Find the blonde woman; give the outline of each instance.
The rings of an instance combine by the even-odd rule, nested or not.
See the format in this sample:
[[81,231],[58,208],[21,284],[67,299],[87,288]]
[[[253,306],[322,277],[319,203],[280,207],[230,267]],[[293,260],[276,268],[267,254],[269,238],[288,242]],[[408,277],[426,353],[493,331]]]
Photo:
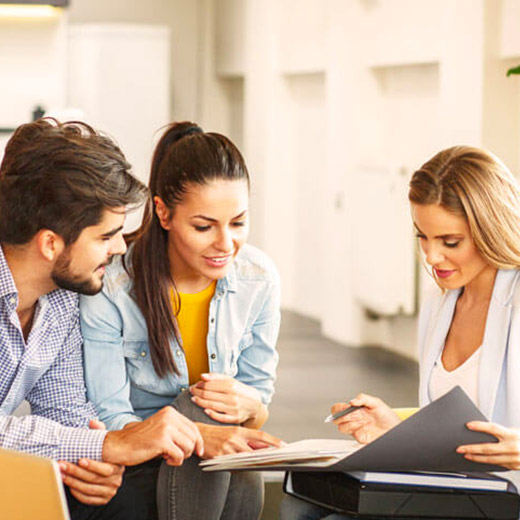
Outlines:
[[[460,385],[491,422],[468,422],[467,428],[494,435],[498,442],[461,446],[456,450],[470,461],[500,465],[511,470],[520,470],[520,307],[520,187],[505,165],[491,153],[475,148],[460,146],[441,151],[414,173],[410,185],[409,196],[413,221],[422,250],[439,288],[425,299],[421,309],[418,336],[420,372],[419,400],[421,407]],[[353,435],[359,442],[368,443],[400,422],[395,412],[380,399],[362,394],[347,403],[337,403],[331,408],[334,413],[350,405],[364,405],[363,409],[339,419],[336,423],[341,432]],[[283,504],[283,520],[324,518],[327,512],[289,500]],[[347,517],[335,515],[326,519]]]

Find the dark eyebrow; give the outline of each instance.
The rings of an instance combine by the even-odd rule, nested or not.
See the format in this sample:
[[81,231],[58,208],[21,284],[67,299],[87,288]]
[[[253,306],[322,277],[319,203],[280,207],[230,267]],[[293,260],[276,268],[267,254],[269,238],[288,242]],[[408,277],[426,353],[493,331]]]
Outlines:
[[[217,222],[217,220],[207,216],[202,215],[198,214],[200,215],[195,215],[190,218],[198,218],[211,222]],[[247,210],[245,210],[238,215],[232,218],[231,220],[236,220],[242,217],[246,214]]]
[[123,227],[122,225],[118,227],[106,232],[101,234],[100,237],[103,238],[109,238],[115,235],[124,228]]
[[[433,238],[440,239],[444,239],[444,240],[448,239],[459,238],[463,238],[462,234],[451,233],[453,234],[448,234],[438,235]],[[414,226],[418,233],[424,236],[426,235],[419,229],[419,228],[415,222],[414,221]]]

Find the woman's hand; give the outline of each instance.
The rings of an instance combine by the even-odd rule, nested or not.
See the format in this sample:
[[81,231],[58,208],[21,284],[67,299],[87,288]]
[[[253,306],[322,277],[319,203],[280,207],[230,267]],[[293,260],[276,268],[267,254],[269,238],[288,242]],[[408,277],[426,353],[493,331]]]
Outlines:
[[279,447],[284,443],[281,440],[263,431],[237,426],[225,426],[211,425],[200,423],[195,423],[199,429],[204,442],[204,453],[203,458],[208,459],[220,455],[230,454],[270,447]]
[[331,413],[334,414],[350,406],[361,406],[364,407],[340,418],[334,421],[340,432],[352,435],[360,443],[368,443],[385,433],[401,421],[394,411],[380,399],[364,394],[360,394],[348,403],[336,403],[331,408]]
[[229,424],[241,424],[251,428],[259,428],[266,420],[268,415],[267,408],[262,402],[259,392],[253,387],[240,382],[229,376],[217,373],[201,374],[202,380],[190,387],[193,402],[204,409],[205,413],[216,421]]
[[490,434],[497,438],[499,442],[492,442],[458,446],[457,452],[464,455],[465,458],[472,461],[503,466],[511,470],[516,470],[520,469],[520,430],[515,428],[509,428],[493,423],[478,421],[473,421],[466,424],[469,430],[482,432]]

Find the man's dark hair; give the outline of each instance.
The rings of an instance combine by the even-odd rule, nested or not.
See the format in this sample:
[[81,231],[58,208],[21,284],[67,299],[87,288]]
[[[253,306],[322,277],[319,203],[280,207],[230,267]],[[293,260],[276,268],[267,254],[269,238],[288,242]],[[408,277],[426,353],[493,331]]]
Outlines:
[[131,167],[117,145],[109,138],[97,132],[87,124],[78,122],[61,123],[54,119],[46,118],[19,127],[8,142],[0,169],[0,242],[8,244],[26,244],[40,229],[49,229],[61,236],[67,245],[75,242],[83,228],[99,224],[105,209],[139,204],[145,197],[146,187],[130,173]]

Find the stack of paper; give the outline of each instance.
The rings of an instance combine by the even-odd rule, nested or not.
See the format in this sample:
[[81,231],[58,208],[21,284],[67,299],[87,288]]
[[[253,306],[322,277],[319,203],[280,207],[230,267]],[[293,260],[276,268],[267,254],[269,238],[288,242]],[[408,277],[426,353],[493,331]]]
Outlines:
[[353,471],[347,473],[362,482],[409,485],[418,486],[425,486],[467,489],[506,491],[508,488],[508,481],[494,476],[490,474],[450,473],[442,472],[410,472],[406,473],[394,472],[375,472]]
[[205,471],[220,471],[230,469],[260,469],[268,465],[270,469],[280,467],[295,467],[312,464],[315,468],[331,466],[363,446],[353,440],[321,439],[309,439],[287,444],[280,448],[268,448],[234,454],[220,456],[200,463]]

